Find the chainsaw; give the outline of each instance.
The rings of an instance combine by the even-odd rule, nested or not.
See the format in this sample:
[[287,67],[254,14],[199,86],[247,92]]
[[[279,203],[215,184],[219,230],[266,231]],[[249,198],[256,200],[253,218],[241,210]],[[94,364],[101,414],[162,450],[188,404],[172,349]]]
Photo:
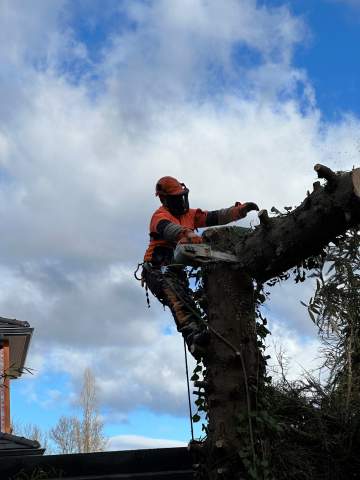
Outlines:
[[214,250],[206,243],[193,244],[183,243],[178,243],[174,252],[174,261],[177,263],[196,267],[197,266],[210,263],[219,262],[238,263],[239,261],[238,257],[232,254]]

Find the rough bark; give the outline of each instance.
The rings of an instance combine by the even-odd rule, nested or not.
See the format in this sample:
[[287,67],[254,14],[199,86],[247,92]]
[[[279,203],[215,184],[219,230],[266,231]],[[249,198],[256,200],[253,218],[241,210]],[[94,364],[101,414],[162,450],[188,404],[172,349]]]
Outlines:
[[351,227],[360,223],[360,169],[355,169],[351,172],[341,172],[335,173],[325,166],[316,165],[315,170],[320,178],[326,178],[326,186],[321,186],[319,182],[315,182],[313,192],[309,193],[301,205],[286,215],[270,218],[265,210],[259,212],[260,225],[246,235],[237,236],[237,227],[227,227],[211,229],[204,232],[205,241],[220,250],[236,254],[239,259],[239,267],[257,280],[265,281],[281,273],[298,264],[303,260],[320,252],[324,246]]
[[265,281],[295,266],[310,256],[318,254],[325,245],[352,226],[360,223],[360,169],[336,174],[326,167],[315,165],[318,176],[327,180],[325,187],[315,182],[313,192],[291,213],[270,219],[266,211],[259,212],[260,224],[255,230],[245,234],[238,227],[224,227],[207,230],[202,237],[217,250],[235,253],[239,259],[239,264],[217,263],[204,267],[205,289],[208,305],[208,320],[211,333],[211,340],[204,363],[206,367],[206,381],[203,385],[208,405],[208,435],[206,443],[200,450],[197,478],[206,480],[225,479],[239,480],[247,478],[239,454],[244,445],[252,441],[250,428],[245,436],[238,431],[238,416],[245,415],[256,408],[255,401],[257,382],[262,380],[260,354],[257,344],[253,284],[253,279]]
[[241,271],[233,269],[227,265],[221,264],[206,269],[205,286],[208,298],[209,323],[212,333],[212,338],[208,353],[204,361],[207,372],[206,380],[207,384],[207,400],[209,409],[208,438],[206,446],[208,462],[206,478],[210,480],[220,478],[238,479],[242,468],[238,452],[252,441],[251,437],[252,431],[246,431],[245,438],[240,437],[238,429],[240,425],[239,413],[255,410],[255,389],[259,372],[259,357],[256,342],[255,317],[252,279]]

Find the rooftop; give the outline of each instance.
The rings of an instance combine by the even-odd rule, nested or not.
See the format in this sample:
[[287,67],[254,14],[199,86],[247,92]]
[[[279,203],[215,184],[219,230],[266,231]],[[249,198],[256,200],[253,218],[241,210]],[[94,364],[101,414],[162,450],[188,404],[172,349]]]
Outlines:
[[9,341],[10,357],[10,368],[7,373],[13,378],[17,378],[21,376],[24,371],[27,353],[30,341],[33,331],[28,322],[15,319],[11,319],[3,317],[0,317],[0,342]]
[[11,478],[21,474],[21,478],[35,478],[35,474],[40,472],[44,475],[38,478],[80,480],[165,480],[192,480],[193,476],[191,456],[186,448],[166,448],[162,449],[125,451],[42,456],[41,455],[9,456],[1,458],[0,467],[0,479]]

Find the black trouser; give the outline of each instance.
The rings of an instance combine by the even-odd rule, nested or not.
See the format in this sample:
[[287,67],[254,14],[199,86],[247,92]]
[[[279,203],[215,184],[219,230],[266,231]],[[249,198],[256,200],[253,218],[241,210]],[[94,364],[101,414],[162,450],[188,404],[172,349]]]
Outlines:
[[201,319],[201,313],[193,300],[192,291],[189,286],[188,279],[184,268],[177,266],[172,266],[162,267],[154,266],[150,263],[144,263],[143,272],[143,277],[147,286],[153,295],[165,306],[169,307],[173,316],[178,330],[181,330],[191,323],[198,324],[198,330],[202,330]]

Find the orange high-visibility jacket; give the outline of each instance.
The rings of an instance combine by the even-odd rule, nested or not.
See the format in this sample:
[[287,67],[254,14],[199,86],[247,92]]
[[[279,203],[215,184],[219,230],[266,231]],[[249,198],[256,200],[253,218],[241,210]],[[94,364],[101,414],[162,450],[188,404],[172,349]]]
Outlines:
[[163,249],[172,252],[175,248],[182,230],[187,229],[194,230],[198,228],[208,227],[218,225],[224,225],[246,216],[246,209],[243,210],[241,202],[236,202],[234,206],[223,209],[211,211],[204,211],[200,209],[189,209],[188,212],[180,216],[173,216],[168,209],[162,206],[156,210],[151,219],[150,226],[150,243],[145,253],[144,262],[151,262],[154,258],[154,250],[158,247],[163,247]]
[[159,223],[168,224],[168,222],[178,225],[183,228],[192,230],[208,226],[206,220],[209,212],[198,209],[189,209],[187,213],[178,217],[174,216],[163,206],[162,206],[156,210],[151,219],[150,224],[150,243],[145,253],[144,260],[151,262],[154,250],[157,247],[163,247],[171,249],[174,249],[176,245],[176,240],[172,241],[164,239],[158,229]]

